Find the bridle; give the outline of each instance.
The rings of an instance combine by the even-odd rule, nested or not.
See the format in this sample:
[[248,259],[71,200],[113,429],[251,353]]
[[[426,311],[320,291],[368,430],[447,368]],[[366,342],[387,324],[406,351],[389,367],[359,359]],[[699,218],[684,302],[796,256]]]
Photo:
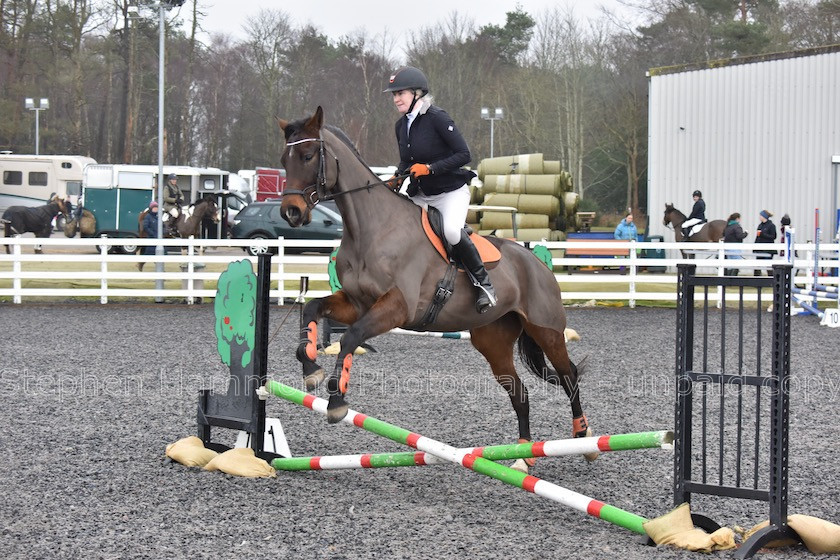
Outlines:
[[[319,142],[319,157],[318,174],[316,178],[316,182],[301,189],[284,189],[280,196],[291,195],[300,195],[304,200],[309,210],[315,207],[320,201],[333,200],[340,196],[363,190],[368,190],[375,186],[385,184],[392,179],[372,182],[362,186],[349,189],[335,193],[327,192],[327,185],[325,163],[325,154],[328,153],[334,159],[336,166],[336,177],[338,177],[340,166],[339,160],[325,144],[325,140],[320,137],[316,138],[312,137],[287,143],[286,148],[305,143],[314,142]],[[408,174],[397,176],[398,181],[407,178]]]

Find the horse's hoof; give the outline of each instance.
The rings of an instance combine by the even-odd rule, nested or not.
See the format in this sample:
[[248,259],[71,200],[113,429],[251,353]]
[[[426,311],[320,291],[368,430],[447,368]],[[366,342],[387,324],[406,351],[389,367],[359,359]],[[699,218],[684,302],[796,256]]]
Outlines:
[[521,472],[528,475],[529,467],[523,458],[519,458],[509,467],[512,469]]
[[[583,454],[586,461],[590,463],[595,461],[599,456],[599,452],[592,452]],[[592,437],[592,432],[590,428],[587,428],[586,433],[586,437]]]
[[340,422],[347,414],[349,409],[348,405],[342,394],[335,394],[330,396],[327,409],[327,417],[328,423],[332,424]]
[[312,373],[308,374],[304,374],[304,386],[306,391],[313,391],[322,383],[325,378],[325,374],[323,368],[319,368]]

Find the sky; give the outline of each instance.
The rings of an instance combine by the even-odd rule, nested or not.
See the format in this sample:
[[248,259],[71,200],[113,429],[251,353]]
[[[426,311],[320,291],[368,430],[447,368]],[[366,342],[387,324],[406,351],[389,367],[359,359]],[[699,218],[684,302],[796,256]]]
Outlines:
[[617,0],[461,0],[424,0],[420,2],[384,2],[380,0],[341,0],[282,2],[275,0],[200,0],[206,14],[203,25],[207,31],[228,33],[238,40],[246,37],[243,29],[249,17],[256,17],[261,9],[281,10],[287,14],[296,28],[311,22],[332,40],[365,28],[369,37],[381,36],[387,29],[387,35],[397,39],[397,56],[402,58],[401,46],[405,44],[408,34],[404,29],[418,29],[434,25],[445,20],[456,10],[460,17],[472,19],[477,27],[490,24],[502,26],[506,20],[505,14],[516,9],[517,4],[534,17],[556,6],[560,8],[571,7],[575,15],[582,20],[599,17],[601,5],[612,10],[618,10],[622,8]]

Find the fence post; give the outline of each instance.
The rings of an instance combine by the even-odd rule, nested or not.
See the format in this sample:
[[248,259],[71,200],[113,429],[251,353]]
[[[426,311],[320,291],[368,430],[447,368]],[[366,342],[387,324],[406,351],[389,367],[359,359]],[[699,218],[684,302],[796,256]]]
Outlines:
[[[21,274],[22,270],[21,255],[21,247],[19,243],[15,243],[13,246],[14,261],[13,259],[13,303],[18,304],[22,304],[22,287]],[[16,236],[12,239],[20,239],[20,236]]]
[[283,294],[285,289],[284,277],[285,271],[284,265],[285,259],[285,252],[284,237],[278,237],[278,290],[278,297],[277,302],[278,306],[282,306],[284,298]]
[[[109,245],[104,244],[100,246],[100,255],[101,259],[100,264],[100,274],[101,272],[100,287],[101,291],[100,300],[100,304],[108,304],[108,299],[107,292],[108,288],[107,275],[108,268],[107,267],[107,257],[109,249]],[[107,235],[103,235],[100,237],[107,239]]]
[[629,308],[635,308],[635,286],[637,270],[637,260],[636,239],[630,239],[630,260],[629,271],[630,275],[629,290]]
[[194,281],[193,277],[194,271],[194,264],[193,259],[195,252],[195,239],[194,235],[190,235],[188,239],[187,252],[188,261],[187,266],[188,279],[187,280],[187,288],[188,292],[187,297],[187,301],[188,305],[192,305],[195,300],[193,290],[194,292]]

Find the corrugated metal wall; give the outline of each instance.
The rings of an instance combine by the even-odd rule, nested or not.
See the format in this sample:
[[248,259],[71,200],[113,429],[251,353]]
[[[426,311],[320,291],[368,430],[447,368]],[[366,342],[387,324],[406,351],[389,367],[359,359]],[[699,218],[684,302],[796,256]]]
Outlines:
[[798,242],[814,238],[814,208],[821,208],[822,241],[832,240],[834,236],[838,163],[832,167],[832,156],[840,156],[840,50],[839,46],[834,52],[727,65],[720,67],[661,74],[651,71],[649,110],[649,167],[648,208],[651,235],[664,235],[666,241],[673,241],[673,234],[662,225],[665,203],[672,203],[686,215],[691,211],[693,190],[700,189],[707,204],[706,219],[726,219],[732,212],[740,212],[742,225],[749,234],[745,241],[753,242],[760,210],[766,209],[774,213],[773,222],[779,227],[782,215],[788,212],[796,229]]

